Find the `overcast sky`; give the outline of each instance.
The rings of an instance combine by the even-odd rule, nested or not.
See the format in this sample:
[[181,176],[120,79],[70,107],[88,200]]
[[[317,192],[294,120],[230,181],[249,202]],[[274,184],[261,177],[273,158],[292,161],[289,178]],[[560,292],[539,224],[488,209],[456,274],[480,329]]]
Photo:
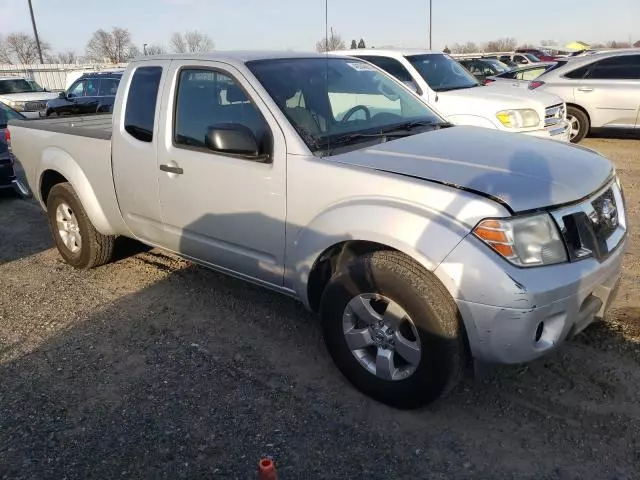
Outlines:
[[[158,43],[167,45],[171,32],[195,29],[210,35],[218,49],[281,49],[312,50],[325,31],[325,0],[33,0],[40,37],[52,45],[54,51],[74,50],[81,55],[92,32],[99,28],[122,27],[130,30],[137,45]],[[535,1],[501,0],[433,0],[433,47],[438,50],[457,42],[474,41],[479,42],[507,36],[516,38],[520,43],[537,43],[543,39],[553,39],[563,44],[575,40],[594,42],[640,40],[640,0],[539,0]],[[364,38],[368,46],[428,47],[429,0],[329,0],[329,23],[349,44],[351,39]],[[27,0],[0,0],[0,34],[21,31],[32,33]]]

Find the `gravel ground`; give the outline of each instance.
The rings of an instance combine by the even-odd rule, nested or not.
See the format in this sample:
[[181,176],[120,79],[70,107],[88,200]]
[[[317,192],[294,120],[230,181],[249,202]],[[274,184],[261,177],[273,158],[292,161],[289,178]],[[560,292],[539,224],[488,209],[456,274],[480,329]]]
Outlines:
[[183,260],[130,244],[121,245],[127,254],[114,263],[88,272],[78,272],[64,264],[53,247],[44,216],[34,202],[0,197],[0,458],[0,478],[20,479],[159,478],[255,478],[257,460],[264,454],[275,458],[280,478],[511,478],[608,479],[637,478],[640,461],[640,237],[640,140],[591,138],[583,143],[612,157],[620,171],[626,191],[632,236],[619,297],[606,322],[597,324],[550,356],[525,366],[501,367],[482,380],[466,380],[443,401],[417,412],[401,412],[373,402],[350,387],[333,366],[324,349],[317,320],[294,301],[195,266]]

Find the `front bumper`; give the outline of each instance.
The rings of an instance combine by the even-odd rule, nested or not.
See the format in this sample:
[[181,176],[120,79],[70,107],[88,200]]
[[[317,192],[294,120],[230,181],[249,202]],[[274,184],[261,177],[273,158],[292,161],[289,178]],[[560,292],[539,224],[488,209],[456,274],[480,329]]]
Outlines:
[[456,299],[468,336],[472,354],[477,360],[493,363],[520,363],[529,361],[548,353],[569,338],[585,328],[597,318],[602,318],[616,296],[628,235],[602,264],[592,258],[576,262],[538,268],[524,269],[512,266],[492,252],[473,236],[468,236],[435,271],[442,278],[455,280],[456,291],[452,293]]
[[569,122],[566,120],[562,120],[562,121],[554,125],[539,130],[520,132],[525,134],[538,137],[545,138],[566,142],[570,142],[570,135],[571,131]]

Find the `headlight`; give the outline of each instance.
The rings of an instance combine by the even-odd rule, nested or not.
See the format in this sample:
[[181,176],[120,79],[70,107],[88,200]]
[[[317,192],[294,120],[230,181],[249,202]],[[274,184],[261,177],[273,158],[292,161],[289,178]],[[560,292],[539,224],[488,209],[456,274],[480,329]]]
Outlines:
[[507,219],[489,219],[481,221],[474,230],[474,234],[507,260],[518,266],[524,267],[556,264],[568,261],[565,248],[553,219],[546,213],[533,216],[518,217]]
[[8,102],[9,106],[13,108],[15,110],[20,112],[24,111],[25,105],[26,102],[22,101],[12,101]]
[[508,128],[526,128],[538,126],[540,122],[540,118],[537,112],[532,109],[524,109],[520,110],[507,110],[496,113],[496,116],[503,125]]

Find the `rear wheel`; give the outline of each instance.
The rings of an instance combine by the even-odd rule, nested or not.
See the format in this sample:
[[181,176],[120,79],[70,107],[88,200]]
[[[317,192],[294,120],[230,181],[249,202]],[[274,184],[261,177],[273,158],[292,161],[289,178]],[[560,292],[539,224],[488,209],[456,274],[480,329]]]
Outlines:
[[570,124],[570,141],[573,143],[578,143],[587,135],[590,129],[590,122],[588,117],[585,112],[578,108],[570,106],[567,109],[567,119]]
[[47,208],[50,225],[57,248],[65,261],[76,268],[87,269],[102,265],[110,261],[114,248],[114,237],[102,235],[91,223],[76,193],[69,183],[59,183],[52,188],[47,199]]
[[464,350],[458,312],[454,301],[436,278],[403,254],[391,251],[381,251],[358,257],[334,274],[323,294],[321,309],[325,342],[334,361],[343,374],[361,391],[379,401],[400,408],[415,408],[432,401],[445,394],[461,376]]

